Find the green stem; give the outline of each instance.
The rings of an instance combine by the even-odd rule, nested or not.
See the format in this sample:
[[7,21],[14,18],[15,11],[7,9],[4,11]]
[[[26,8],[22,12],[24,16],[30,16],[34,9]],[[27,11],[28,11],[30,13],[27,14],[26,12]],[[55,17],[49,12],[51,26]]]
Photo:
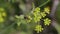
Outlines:
[[47,1],[41,5],[37,7],[41,7],[45,5],[49,2],[51,1],[49,0]]
[[[45,2],[41,5],[37,7],[41,7],[45,5],[49,2],[51,1],[49,0]],[[35,5],[32,10],[33,12],[34,10]],[[33,2],[33,4],[34,4],[34,3]]]

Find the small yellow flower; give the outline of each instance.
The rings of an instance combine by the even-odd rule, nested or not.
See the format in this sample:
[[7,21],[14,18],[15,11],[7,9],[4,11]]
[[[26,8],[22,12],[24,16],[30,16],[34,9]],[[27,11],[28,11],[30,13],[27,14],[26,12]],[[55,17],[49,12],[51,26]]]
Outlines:
[[36,33],[42,32],[43,29],[41,25],[36,25],[35,30],[36,31],[38,32]]
[[44,18],[44,23],[45,25],[49,25],[51,22],[51,20],[47,18],[45,20]]
[[49,7],[45,7],[44,10],[48,15],[50,12],[50,8]]
[[41,9],[39,8],[38,6],[35,10],[36,11]]
[[44,17],[46,16],[45,12],[41,12],[41,16]]
[[39,22],[41,18],[40,16],[36,16],[35,18],[34,16],[34,22]]
[[36,8],[35,8],[34,12],[40,12],[40,8],[38,7]]
[[41,17],[40,12],[40,8],[38,6],[35,10],[35,12],[33,12],[34,19],[33,17],[34,21],[35,22],[36,22],[40,21]]

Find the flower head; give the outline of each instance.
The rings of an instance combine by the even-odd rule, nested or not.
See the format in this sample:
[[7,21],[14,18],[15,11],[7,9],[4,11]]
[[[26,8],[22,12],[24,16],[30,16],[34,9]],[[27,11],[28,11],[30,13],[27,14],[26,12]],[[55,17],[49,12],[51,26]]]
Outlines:
[[38,32],[36,33],[42,32],[43,29],[41,25],[36,25],[35,30],[36,31]]
[[47,18],[45,20],[44,18],[44,23],[45,25],[49,25],[51,22],[51,20]]
[[41,12],[42,17],[45,17],[46,16],[45,12]]
[[40,8],[38,7],[34,9],[36,10],[34,11],[40,11]]
[[49,7],[45,7],[44,10],[48,15],[50,12],[50,8]]

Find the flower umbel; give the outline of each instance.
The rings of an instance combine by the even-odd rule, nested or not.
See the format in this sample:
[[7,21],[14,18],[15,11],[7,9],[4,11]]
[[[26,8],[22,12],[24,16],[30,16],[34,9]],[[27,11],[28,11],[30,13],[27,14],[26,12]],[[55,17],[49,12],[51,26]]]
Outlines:
[[40,21],[41,17],[42,18],[40,14],[40,8],[38,7],[36,8],[35,9],[33,12],[34,19],[33,17],[34,22],[38,23],[36,22]]
[[46,16],[45,12],[41,12],[42,17],[45,17]]
[[40,12],[40,8],[38,6],[34,11]]
[[[38,7],[33,10],[32,13],[26,14],[26,15],[20,15],[20,16],[16,16],[16,17],[18,20],[16,20],[17,21],[17,25],[20,26],[20,24],[27,24],[28,23],[28,24],[30,26],[30,25],[33,25],[33,28],[38,33],[43,31],[42,25],[40,25],[40,21],[45,21],[41,23],[45,23],[43,25],[49,26],[51,22],[51,20],[49,18],[46,18],[47,17],[47,14],[50,14],[49,10],[50,11],[50,8],[49,7],[46,7],[46,8],[45,7],[43,12],[40,10],[40,7]],[[37,24],[35,25],[35,24]],[[30,28],[30,27],[29,28]]]
[[51,20],[47,18],[45,20],[44,18],[44,23],[45,25],[49,25],[51,22]]
[[45,7],[44,10],[48,15],[50,12],[50,8],[49,7]]
[[38,32],[36,33],[42,32],[43,29],[41,25],[36,25],[35,30],[36,31]]

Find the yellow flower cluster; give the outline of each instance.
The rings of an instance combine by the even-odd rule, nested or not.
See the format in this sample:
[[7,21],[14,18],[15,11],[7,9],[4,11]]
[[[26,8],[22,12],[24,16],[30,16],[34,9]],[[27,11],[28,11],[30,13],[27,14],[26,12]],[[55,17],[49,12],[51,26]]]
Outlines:
[[49,7],[45,7],[44,10],[47,14],[50,14],[50,8]]
[[[34,17],[34,21],[37,22],[41,20],[39,19],[46,18],[44,17],[48,14],[50,14],[50,8],[48,7],[44,8],[44,11],[42,13],[39,7],[37,7],[34,11],[33,13]],[[37,25],[35,28],[35,31],[37,31],[37,33],[42,32],[43,29],[41,25]],[[51,22],[51,20],[47,18],[45,19],[44,20],[44,25],[48,25],[48,27]],[[46,13],[47,13],[47,14],[46,15]]]
[[43,18],[46,16],[45,12],[42,12],[40,13]]
[[4,17],[6,17],[6,13],[4,9],[5,8],[0,8],[0,22],[4,22]]
[[41,17],[42,18],[40,14],[40,8],[38,6],[34,11],[33,13],[34,17],[34,21],[36,22],[40,21]]
[[47,18],[45,19],[44,20],[44,24],[49,26],[49,25],[51,22],[51,20]]
[[[51,22],[51,20],[47,18],[45,18],[47,14],[50,14],[50,8],[48,7],[44,8],[44,11],[41,12],[40,8],[38,7],[36,8],[35,9],[32,13],[33,14],[30,14],[26,15],[27,20],[26,18],[25,20],[24,17],[25,16],[19,16],[21,17],[16,16],[18,19],[21,19],[18,23],[16,24],[20,25],[22,22],[29,23],[33,23],[37,24],[35,27],[34,25],[35,29],[34,30],[38,33],[43,31],[43,29],[41,25],[39,25],[41,23],[39,23],[42,18],[43,18],[44,24],[45,25],[49,26]],[[20,18],[23,18],[24,19],[22,19]]]
[[36,31],[38,32],[36,33],[42,32],[43,29],[41,25],[36,25],[35,30]]

